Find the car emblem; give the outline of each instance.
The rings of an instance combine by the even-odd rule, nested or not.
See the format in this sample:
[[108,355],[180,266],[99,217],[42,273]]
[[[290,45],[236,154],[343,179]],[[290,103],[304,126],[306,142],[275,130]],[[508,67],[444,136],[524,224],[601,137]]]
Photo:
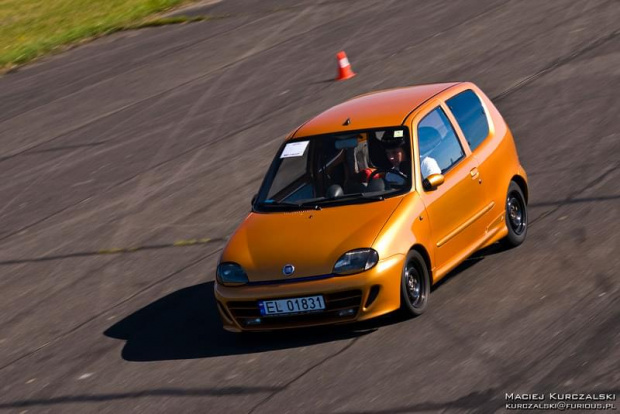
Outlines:
[[295,270],[295,268],[292,264],[288,264],[284,266],[282,271],[284,275],[289,276],[293,274]]

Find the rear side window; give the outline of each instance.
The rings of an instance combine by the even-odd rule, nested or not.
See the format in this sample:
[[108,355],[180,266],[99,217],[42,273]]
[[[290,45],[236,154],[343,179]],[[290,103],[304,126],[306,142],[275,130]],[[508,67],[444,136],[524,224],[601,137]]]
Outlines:
[[473,151],[482,143],[489,133],[489,127],[484,109],[478,96],[471,90],[467,90],[447,100],[447,104],[457,121],[462,130],[467,141],[472,151]]

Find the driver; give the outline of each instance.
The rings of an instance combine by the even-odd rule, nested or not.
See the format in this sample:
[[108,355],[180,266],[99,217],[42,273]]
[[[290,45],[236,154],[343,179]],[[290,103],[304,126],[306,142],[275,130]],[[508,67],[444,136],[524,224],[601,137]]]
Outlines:
[[388,159],[392,165],[393,169],[400,171],[400,167],[401,163],[405,160],[406,156],[404,149],[400,146],[397,146],[393,148],[388,147],[385,151]]
[[407,152],[405,148],[405,144],[403,139],[393,138],[388,140],[383,141],[386,156],[392,167],[385,175],[385,179],[388,183],[399,186],[400,185],[404,185],[410,171],[408,168],[409,164]]

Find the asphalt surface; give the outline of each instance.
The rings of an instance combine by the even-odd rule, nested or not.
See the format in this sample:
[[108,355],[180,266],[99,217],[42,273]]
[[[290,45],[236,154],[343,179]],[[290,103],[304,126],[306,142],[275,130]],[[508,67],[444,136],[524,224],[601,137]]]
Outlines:
[[[0,77],[0,411],[15,412],[387,413],[504,411],[505,393],[594,392],[620,393],[620,134],[618,129],[620,70],[620,7],[619,1],[288,1],[225,1],[188,12],[220,16],[215,20],[115,34]],[[240,336],[221,331],[212,296],[214,268],[224,242],[249,211],[249,204],[273,155],[286,133],[322,110],[361,93],[398,86],[459,80],[476,82],[493,99],[511,127],[531,184],[529,234],[523,246],[506,252],[492,246],[466,262],[433,291],[429,310],[423,317],[406,321],[394,316],[347,327]],[[335,53],[344,48],[358,76],[346,82],[332,82],[336,72]],[[129,249],[115,254],[101,254],[114,248]]]

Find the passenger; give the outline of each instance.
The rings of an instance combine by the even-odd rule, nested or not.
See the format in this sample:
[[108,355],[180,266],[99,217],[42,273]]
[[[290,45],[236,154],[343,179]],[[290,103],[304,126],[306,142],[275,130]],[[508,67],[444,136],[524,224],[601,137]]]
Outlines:
[[356,136],[358,143],[356,147],[347,149],[346,152],[345,162],[346,168],[346,177],[344,187],[345,194],[354,193],[360,193],[365,192],[368,178],[372,171],[368,166],[369,158],[366,138],[364,135],[360,134]]
[[442,172],[435,158],[430,156],[433,152],[441,143],[441,136],[435,128],[427,127],[421,127],[418,132],[420,159],[421,174],[423,179],[425,179],[429,176],[435,174],[441,174]]
[[429,176],[435,174],[442,174],[441,168],[439,166],[437,162],[434,158],[427,156],[422,158],[420,163],[422,178],[425,179]]

